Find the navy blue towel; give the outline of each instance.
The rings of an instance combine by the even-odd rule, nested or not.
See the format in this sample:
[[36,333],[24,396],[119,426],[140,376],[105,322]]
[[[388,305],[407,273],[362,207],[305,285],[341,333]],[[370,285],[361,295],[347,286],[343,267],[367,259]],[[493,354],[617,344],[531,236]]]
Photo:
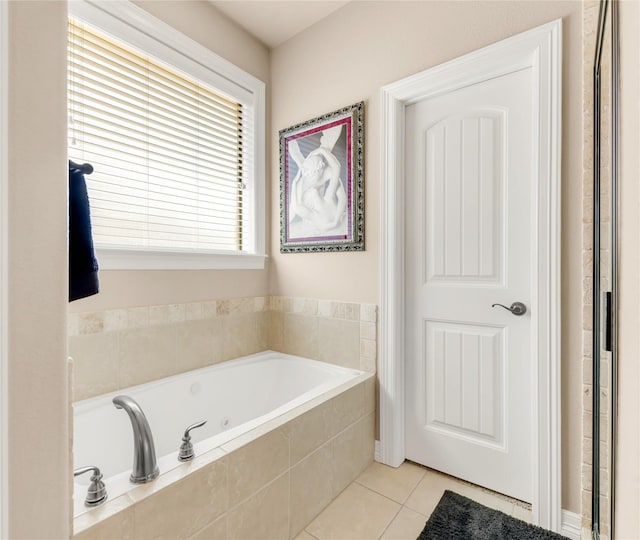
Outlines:
[[91,228],[90,207],[84,174],[84,170],[89,172],[85,166],[79,166],[70,161],[69,166],[69,302],[99,293],[98,270],[98,265],[95,255]]

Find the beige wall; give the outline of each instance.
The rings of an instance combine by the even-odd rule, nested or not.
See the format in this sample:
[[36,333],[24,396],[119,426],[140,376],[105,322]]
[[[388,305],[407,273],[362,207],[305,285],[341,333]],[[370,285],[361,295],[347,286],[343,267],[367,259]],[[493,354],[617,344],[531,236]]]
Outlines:
[[620,231],[620,243],[619,370],[619,429],[617,462],[616,522],[617,538],[621,540],[637,538],[640,530],[640,430],[640,365],[638,358],[640,347],[640,292],[639,276],[640,260],[640,193],[638,182],[640,171],[640,159],[638,151],[640,147],[640,71],[640,39],[638,33],[640,26],[640,2],[620,2],[621,71],[620,76]]
[[[169,304],[245,296],[259,296],[268,294],[268,279],[269,267],[267,262],[264,270],[218,271],[214,270],[188,271],[120,271],[104,270],[100,272],[100,293],[95,296],[74,302],[68,307],[71,312],[91,311],[127,307]],[[189,1],[136,1],[137,5],[164,22],[261,80],[267,84],[267,131],[269,124],[269,52],[266,47],[222,14],[206,1]],[[270,165],[268,152],[266,157],[267,171]]]
[[66,109],[66,2],[44,1],[40,2],[11,2],[9,10],[9,283],[8,337],[9,341],[9,513],[10,539],[67,538],[69,529],[69,444],[65,325],[67,284],[66,224],[67,218]]
[[[581,281],[581,240],[582,230],[581,187],[582,125],[581,121],[582,7],[580,2],[395,2],[353,2],[274,50],[271,59],[272,102],[271,182],[271,294],[379,303],[380,228],[380,104],[379,93],[382,86],[514,34],[558,18],[563,17],[563,51],[562,288],[562,322],[563,492],[563,509],[580,512],[581,370]],[[360,100],[366,101],[365,182],[366,204],[366,251],[362,253],[334,254],[279,254],[278,161],[278,130]]]

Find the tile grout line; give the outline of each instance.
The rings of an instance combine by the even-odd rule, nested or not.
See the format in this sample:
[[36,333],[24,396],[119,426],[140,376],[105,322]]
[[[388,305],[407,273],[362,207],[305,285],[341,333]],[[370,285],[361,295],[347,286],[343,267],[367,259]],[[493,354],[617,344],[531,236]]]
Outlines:
[[405,506],[407,502],[416,490],[420,484],[424,479],[426,475],[426,470],[423,470],[422,474],[420,478],[414,487],[406,498],[403,503],[403,506]]
[[[303,531],[316,540],[320,540],[320,539],[311,533],[305,528]],[[299,532],[298,535],[300,534]]]
[[400,504],[398,509],[397,511],[379,536],[378,535],[378,540],[380,540],[384,535],[389,528],[394,522],[397,518],[404,507],[404,505]]
[[359,482],[357,478],[351,482],[353,483],[351,484],[355,483],[371,492],[384,498],[402,507],[404,504],[399,502],[396,500],[365,485]]

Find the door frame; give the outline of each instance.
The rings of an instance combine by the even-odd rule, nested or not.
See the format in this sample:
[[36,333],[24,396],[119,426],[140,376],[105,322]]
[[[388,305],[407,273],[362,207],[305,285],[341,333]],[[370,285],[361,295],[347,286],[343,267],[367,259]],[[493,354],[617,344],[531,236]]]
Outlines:
[[382,254],[381,281],[379,379],[380,440],[376,460],[396,468],[405,460],[404,301],[405,288],[404,163],[404,122],[406,106],[423,99],[526,68],[532,68],[535,82],[534,103],[538,133],[533,138],[534,171],[532,176],[537,182],[538,199],[535,208],[534,238],[538,246],[532,270],[532,335],[531,356],[534,362],[532,381],[532,481],[533,489],[532,506],[534,523],[554,531],[561,530],[561,416],[560,373],[561,344],[560,293],[560,255],[562,20],[559,19],[383,87],[381,93],[381,250]]

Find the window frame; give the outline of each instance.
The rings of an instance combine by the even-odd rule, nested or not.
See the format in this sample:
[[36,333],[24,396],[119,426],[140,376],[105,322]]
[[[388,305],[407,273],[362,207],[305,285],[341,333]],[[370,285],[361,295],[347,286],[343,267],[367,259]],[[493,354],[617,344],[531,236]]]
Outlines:
[[211,86],[217,91],[241,103],[251,131],[251,150],[247,156],[249,165],[246,169],[244,211],[247,218],[243,227],[245,234],[243,241],[246,251],[239,252],[227,251],[155,250],[144,248],[119,248],[96,246],[96,254],[101,269],[263,269],[265,265],[265,84],[261,81],[127,0],[100,3],[89,0],[74,0],[69,3],[69,16],[76,18],[164,63],[169,65]]

